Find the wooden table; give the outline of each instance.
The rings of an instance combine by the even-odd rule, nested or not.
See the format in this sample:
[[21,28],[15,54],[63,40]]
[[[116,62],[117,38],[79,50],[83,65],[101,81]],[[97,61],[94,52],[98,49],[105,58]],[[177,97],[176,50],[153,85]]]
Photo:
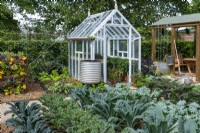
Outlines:
[[191,75],[192,77],[191,66],[195,66],[196,64],[196,58],[184,58],[183,60],[187,65],[188,70],[190,77]]

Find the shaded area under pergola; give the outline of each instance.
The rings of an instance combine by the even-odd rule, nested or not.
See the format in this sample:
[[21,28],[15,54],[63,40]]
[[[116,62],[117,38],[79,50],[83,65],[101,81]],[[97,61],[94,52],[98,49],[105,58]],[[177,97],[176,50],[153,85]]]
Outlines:
[[[152,46],[151,57],[154,62],[156,58],[156,29],[159,28],[171,28],[171,56],[172,54],[175,58],[176,54],[175,50],[176,30],[174,29],[181,27],[190,27],[192,26],[196,28],[196,64],[195,62],[196,70],[196,82],[200,82],[200,13],[196,14],[184,15],[183,16],[169,17],[161,19],[158,21],[152,24]],[[174,75],[175,73],[175,66],[174,64],[171,68],[171,71]]]

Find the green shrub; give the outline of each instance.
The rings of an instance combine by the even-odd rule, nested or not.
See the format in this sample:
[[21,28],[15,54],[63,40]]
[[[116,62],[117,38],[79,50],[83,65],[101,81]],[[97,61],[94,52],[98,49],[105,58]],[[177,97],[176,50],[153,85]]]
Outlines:
[[165,78],[155,77],[151,77],[145,85],[147,87],[151,90],[161,90],[162,92],[160,96],[161,97],[162,97],[166,100],[170,100],[170,101],[175,103],[179,101],[180,100],[185,100],[187,103],[194,102],[200,103],[200,98],[199,100],[200,93],[197,91],[193,90],[194,86],[192,85],[182,84],[179,82],[178,81]]
[[198,85],[194,87],[193,90],[194,91],[200,92],[200,85]]
[[105,85],[105,91],[103,92],[94,91],[91,89],[85,88],[81,89],[73,90],[71,96],[81,107],[87,110],[91,110],[95,114],[100,115],[103,119],[112,124],[116,132],[127,132],[154,133],[176,133],[180,132],[182,133],[191,132],[198,133],[200,128],[200,106],[196,103],[187,104],[187,107],[185,101],[174,102],[175,104],[165,100],[159,101],[160,92],[153,88],[152,92],[148,89],[144,87],[140,88],[135,91],[128,89],[128,85],[124,87],[117,85],[115,88]]
[[148,77],[143,75],[141,72],[139,72],[135,73],[132,77],[132,82],[134,85],[135,86],[139,88],[140,87],[144,86],[145,84],[149,79]]
[[[176,44],[178,53],[182,53],[182,54],[184,58],[189,57],[191,57],[191,59],[194,55],[195,57],[195,46],[194,42],[181,41],[177,41]],[[167,41],[161,41],[163,42],[158,42],[157,46],[156,47],[156,58],[159,60],[163,60],[165,55],[168,54],[170,54],[171,46],[171,42]],[[146,40],[142,41],[141,49],[142,49],[141,53],[142,51],[142,58],[147,59],[151,59],[151,51],[152,41],[150,40]]]
[[12,40],[10,41],[0,41],[0,52],[3,51],[9,51],[14,53],[18,53],[18,51],[25,53],[28,59],[29,71],[29,75],[34,76],[38,76],[38,74],[44,71],[46,72],[50,72],[52,70],[58,70],[68,65],[68,44],[67,46],[68,42],[67,41],[59,42],[52,41],[48,40],[27,40],[29,41],[23,40],[18,40],[16,41]]
[[111,125],[106,122],[99,117],[98,115],[94,115],[89,112],[89,111],[81,109],[78,105],[78,104],[74,102],[71,100],[66,100],[64,95],[56,94],[52,94],[50,95],[45,95],[40,99],[41,103],[46,107],[43,110],[43,114],[44,118],[48,123],[52,129],[54,129],[59,132],[70,132],[68,133],[81,132],[93,133],[102,132],[109,132],[111,133],[115,131],[111,128]]
[[154,92],[150,94],[150,91],[146,88],[142,88],[137,91],[133,91],[129,89],[129,85],[125,86],[124,87],[118,84],[115,88],[108,86],[105,85],[105,90],[104,92],[100,92],[94,91],[91,89],[84,88],[75,90],[73,90],[71,96],[74,100],[78,101],[79,104],[82,108],[91,110],[94,114],[98,114],[99,115],[104,119],[113,124],[115,128],[115,130],[119,132],[123,130],[123,128],[127,126],[132,127],[133,127],[137,126],[138,122],[142,119],[141,114],[147,109],[150,104],[150,102],[158,96],[158,92]]
[[20,101],[22,102],[9,103],[10,107],[11,106],[9,111],[6,111],[4,114],[6,115],[11,113],[12,114],[12,118],[10,118],[6,121],[6,125],[9,126],[14,126],[15,128],[14,133],[50,133],[51,131],[46,125],[44,120],[42,120],[40,115],[41,107],[39,104],[33,103],[29,106],[28,105],[29,102],[27,101]]
[[69,77],[68,69],[67,68],[63,68],[60,73],[56,70],[52,70],[52,71],[49,75],[47,72],[43,72],[38,75],[40,75],[39,79],[41,82],[44,88],[45,88],[49,91],[55,93],[60,93],[69,94],[71,91],[72,90],[83,86],[82,83],[77,80],[73,79],[74,78]]
[[68,78],[69,76],[68,69],[66,68],[62,68],[61,73],[58,72],[58,70],[52,70],[50,74],[47,72],[45,72],[39,73],[39,80],[43,83],[50,81],[57,81],[64,78]]
[[128,72],[129,63],[128,60],[129,59],[115,58],[108,57],[107,60],[108,75],[108,79],[111,81],[118,81],[116,80],[121,81],[124,75],[125,76],[126,76]]

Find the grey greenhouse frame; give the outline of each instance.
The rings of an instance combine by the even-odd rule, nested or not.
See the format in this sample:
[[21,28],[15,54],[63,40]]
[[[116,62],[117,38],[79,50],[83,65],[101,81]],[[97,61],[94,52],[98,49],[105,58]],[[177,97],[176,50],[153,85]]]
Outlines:
[[124,58],[129,60],[128,77],[129,82],[131,82],[131,75],[137,70],[141,70],[141,36],[138,32],[120,12],[119,10],[116,9],[92,15],[88,15],[88,17],[69,34],[66,39],[69,40],[68,49],[68,65],[69,71],[73,78],[80,80],[80,65],[82,60],[95,60],[98,58],[97,55],[102,57],[102,80],[107,83],[107,57],[120,58]]

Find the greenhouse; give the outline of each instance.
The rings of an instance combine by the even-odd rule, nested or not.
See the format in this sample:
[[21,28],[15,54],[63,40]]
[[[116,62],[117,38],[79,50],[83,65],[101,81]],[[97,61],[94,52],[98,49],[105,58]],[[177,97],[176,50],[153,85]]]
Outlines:
[[101,79],[102,81],[107,82],[107,57],[128,59],[129,64],[128,73],[128,81],[131,82],[131,75],[138,70],[141,70],[141,36],[137,31],[120,12],[116,9],[96,14],[92,15],[88,12],[88,17],[67,36],[67,40],[69,40],[68,51],[68,63],[69,71],[73,78],[80,80],[81,68],[81,61],[86,60],[101,60],[101,65],[102,70]]

